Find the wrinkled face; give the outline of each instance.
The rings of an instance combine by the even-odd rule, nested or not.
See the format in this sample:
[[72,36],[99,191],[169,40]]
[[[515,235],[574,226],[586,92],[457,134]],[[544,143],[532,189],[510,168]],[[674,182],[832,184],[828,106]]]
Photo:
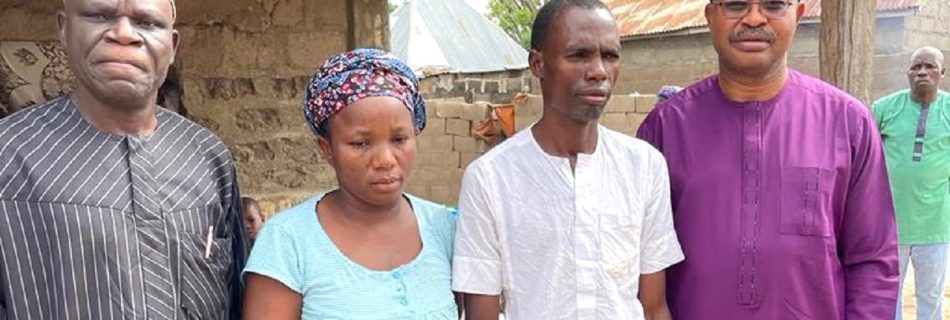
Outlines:
[[540,51],[532,50],[529,61],[533,74],[541,81],[546,111],[550,110],[578,122],[598,121],[610,96],[612,88],[618,77],[620,60],[620,43],[616,24],[608,11],[600,9],[565,8],[556,14],[550,25],[545,42]]
[[78,90],[86,90],[95,98],[109,105],[122,106],[140,106],[153,102],[158,88],[164,81],[168,68],[173,62],[179,34],[173,29],[172,6],[168,0],[67,0],[65,4],[65,9],[59,13],[60,36],[68,54],[71,67],[76,74]]
[[936,91],[939,86],[945,72],[942,62],[935,53],[926,51],[921,51],[913,57],[911,64],[908,70],[907,74],[911,89],[915,92],[922,93],[928,93]]
[[255,239],[257,234],[263,225],[264,221],[259,209],[257,206],[248,206],[244,208],[244,216],[247,234],[250,239]]
[[392,97],[384,96],[363,98],[342,110],[330,119],[330,138],[319,138],[318,143],[325,157],[335,169],[340,189],[365,203],[380,206],[388,205],[400,200],[411,170],[416,151],[416,137],[410,111],[401,101]]
[[760,75],[785,65],[786,53],[795,34],[798,22],[804,13],[805,7],[798,0],[776,1],[717,0],[705,7],[705,14],[711,33],[714,46],[719,55],[720,65],[732,72],[741,74]]

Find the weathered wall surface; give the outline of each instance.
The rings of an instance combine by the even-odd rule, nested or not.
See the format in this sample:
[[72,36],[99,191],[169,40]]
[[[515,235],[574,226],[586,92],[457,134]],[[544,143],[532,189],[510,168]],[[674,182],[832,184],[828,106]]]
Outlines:
[[540,86],[538,79],[534,77],[528,69],[484,73],[470,73],[444,74],[428,76],[419,81],[423,96],[427,99],[438,99],[461,98],[468,102],[483,101],[494,103],[510,103],[518,93],[529,93],[540,94]]
[[[918,14],[907,18],[906,27],[907,29],[905,43],[905,58],[909,61],[910,55],[914,50],[923,46],[932,46],[941,49],[944,53],[946,57],[950,57],[950,5],[944,0],[920,0],[921,4],[921,8]],[[950,80],[945,79],[941,86],[943,90],[950,90]],[[907,86],[907,78],[902,76],[900,78],[905,87]]]
[[[387,2],[383,0],[203,0],[199,1],[178,1],[178,20],[176,26],[182,36],[173,77],[180,82],[184,90],[184,103],[192,118],[216,132],[230,147],[236,161],[243,193],[261,199],[264,212],[269,212],[319,190],[330,188],[336,183],[331,170],[317,155],[315,144],[303,121],[301,107],[304,89],[315,69],[330,55],[355,47],[388,47],[388,21]],[[55,16],[61,5],[60,0],[0,0],[0,42],[36,42],[56,45],[58,36]],[[6,77],[0,77],[0,84],[15,83]],[[68,69],[58,73],[69,74]]]
[[[718,72],[717,56],[708,33],[674,36],[624,41],[622,54],[623,68],[616,92],[655,93],[661,86],[669,84],[684,86]],[[905,23],[903,17],[878,18],[876,28],[874,79],[872,85],[872,97],[877,98],[899,89],[906,88],[907,82],[904,73],[913,43],[906,39],[914,37],[904,30]],[[789,66],[815,76],[819,76],[819,49],[820,25],[815,23],[804,23],[799,26],[796,36],[789,53]],[[931,32],[927,37],[934,37],[938,34],[946,35],[946,25],[943,29],[926,24],[931,23],[928,19],[924,27]],[[947,21],[949,16],[944,16],[941,21]]]

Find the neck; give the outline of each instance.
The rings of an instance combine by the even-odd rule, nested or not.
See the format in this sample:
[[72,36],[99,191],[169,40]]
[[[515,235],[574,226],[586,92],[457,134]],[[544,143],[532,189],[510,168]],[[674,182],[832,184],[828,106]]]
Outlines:
[[937,90],[928,91],[924,90],[912,90],[911,95],[912,100],[923,105],[924,104],[929,104],[934,102],[937,98]]
[[535,139],[543,151],[552,156],[568,158],[573,168],[579,153],[591,154],[596,150],[598,140],[597,121],[579,122],[568,120],[562,117],[552,115],[551,112],[545,112],[541,119],[532,127],[532,133]]
[[784,64],[779,67],[760,75],[753,75],[734,72],[720,65],[719,85],[724,95],[731,100],[737,102],[762,101],[768,100],[774,98],[784,87],[788,78],[788,70]]
[[329,195],[330,202],[339,214],[345,221],[366,227],[372,227],[392,222],[397,220],[403,212],[405,201],[401,196],[399,200],[389,204],[381,205],[373,205],[360,200],[345,190],[341,189]]
[[103,132],[121,135],[146,136],[152,135],[157,127],[156,107],[154,103],[145,103],[140,107],[134,107],[110,105],[96,98],[88,91],[80,87],[70,95],[82,117],[94,127]]

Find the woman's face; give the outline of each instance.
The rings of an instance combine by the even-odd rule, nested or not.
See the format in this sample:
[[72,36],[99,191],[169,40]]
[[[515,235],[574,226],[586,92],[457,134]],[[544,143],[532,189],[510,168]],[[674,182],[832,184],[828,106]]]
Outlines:
[[416,152],[415,130],[410,110],[399,100],[390,96],[362,98],[330,118],[329,138],[318,138],[318,143],[323,153],[335,170],[340,189],[367,204],[379,206],[389,205],[400,200],[406,183],[408,179]]

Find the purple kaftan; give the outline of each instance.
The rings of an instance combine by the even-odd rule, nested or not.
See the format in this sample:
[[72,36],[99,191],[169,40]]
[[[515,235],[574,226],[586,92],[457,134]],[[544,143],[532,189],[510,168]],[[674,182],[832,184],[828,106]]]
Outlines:
[[898,295],[898,267],[895,217],[880,138],[868,109],[853,97],[817,79],[790,70],[787,84],[775,98],[767,101],[740,103],[729,101],[719,87],[717,75],[694,84],[655,109],[640,128],[637,136],[654,144],[667,158],[671,180],[674,223],[687,260],[668,270],[670,306],[676,320],[715,319],[893,319]]

